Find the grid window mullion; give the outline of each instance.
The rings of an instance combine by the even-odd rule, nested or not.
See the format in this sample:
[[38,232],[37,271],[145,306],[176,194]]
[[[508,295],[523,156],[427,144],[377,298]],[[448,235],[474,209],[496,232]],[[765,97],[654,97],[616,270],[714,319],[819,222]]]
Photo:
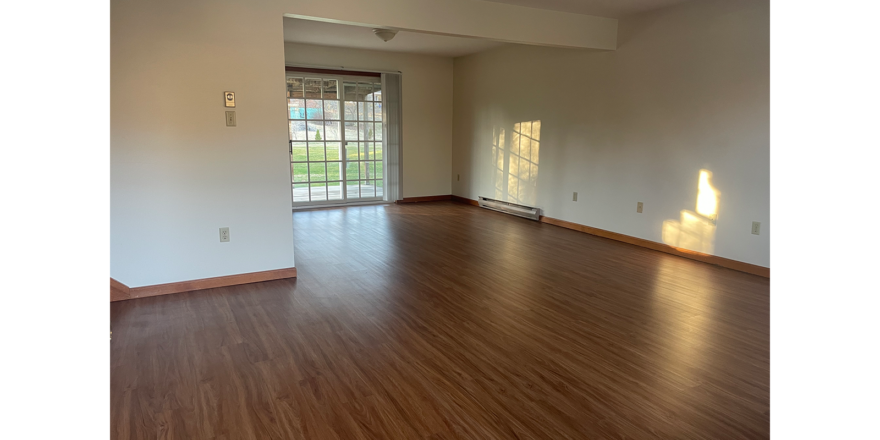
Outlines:
[[[381,85],[368,82],[353,82],[340,79],[315,78],[308,75],[298,78],[288,79],[289,117],[291,129],[291,162],[294,185],[308,185],[307,196],[309,201],[331,200],[330,198],[371,198],[377,196],[377,181],[383,180],[382,167],[376,167],[377,160],[374,143],[382,142],[381,101],[377,99]],[[304,178],[298,177],[297,171],[306,171]],[[312,188],[324,188],[313,192]]]

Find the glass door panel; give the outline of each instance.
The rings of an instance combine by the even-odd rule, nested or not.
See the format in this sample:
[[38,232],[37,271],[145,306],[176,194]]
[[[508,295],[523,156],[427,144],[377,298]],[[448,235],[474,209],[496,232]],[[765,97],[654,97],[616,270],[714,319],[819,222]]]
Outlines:
[[287,88],[291,171],[294,205],[302,205],[383,199],[384,182],[382,148],[382,118],[381,85],[376,79],[349,80],[339,77],[287,74]]

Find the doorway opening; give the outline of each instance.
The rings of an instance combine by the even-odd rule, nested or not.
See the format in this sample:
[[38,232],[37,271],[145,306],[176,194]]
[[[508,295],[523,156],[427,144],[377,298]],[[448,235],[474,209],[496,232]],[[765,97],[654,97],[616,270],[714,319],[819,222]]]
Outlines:
[[293,208],[301,207],[353,203],[388,201],[386,188],[387,164],[386,143],[387,123],[383,82],[380,74],[370,75],[334,74],[316,69],[295,70],[288,68],[286,81],[288,106],[289,138]]

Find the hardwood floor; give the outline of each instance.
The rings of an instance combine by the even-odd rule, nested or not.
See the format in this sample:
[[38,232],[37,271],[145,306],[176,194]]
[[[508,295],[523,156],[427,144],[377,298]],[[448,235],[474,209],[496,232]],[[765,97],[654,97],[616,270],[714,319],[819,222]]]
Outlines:
[[769,283],[767,279],[581,233],[452,202],[299,211],[293,214],[297,278],[111,303],[111,431],[113,439],[520,439],[769,438]]

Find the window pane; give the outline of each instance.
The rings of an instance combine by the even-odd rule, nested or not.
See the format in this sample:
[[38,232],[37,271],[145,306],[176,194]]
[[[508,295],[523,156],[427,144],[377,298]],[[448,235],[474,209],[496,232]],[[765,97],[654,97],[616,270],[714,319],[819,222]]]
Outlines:
[[358,162],[348,162],[346,166],[346,180],[350,181],[354,181],[359,178],[358,169]]
[[357,128],[357,122],[345,122],[345,139],[350,140],[356,141],[358,137]]
[[376,196],[381,198],[384,194],[383,181],[381,180],[377,180],[376,183]]
[[345,112],[344,116],[345,120],[353,121],[357,120],[357,103],[352,101],[345,101]]
[[349,101],[357,101],[356,94],[356,83],[352,82],[344,82],[344,100]]
[[373,84],[373,93],[372,95],[367,97],[367,100],[372,101],[381,101],[382,99],[382,83],[377,83]]
[[311,201],[322,201],[327,199],[326,190],[326,183],[320,183],[318,184],[312,183],[310,189]]
[[374,166],[374,162],[370,161],[361,162],[361,177],[368,179],[374,179],[375,177]]
[[293,202],[309,202],[309,193],[308,184],[293,184]]
[[321,100],[315,100],[311,99],[306,101],[306,115],[307,119],[313,120],[318,119],[323,119],[323,109]]
[[382,131],[383,127],[381,123],[375,123],[373,129],[374,127],[373,134],[373,138],[376,140],[382,140]]
[[359,136],[360,141],[370,140],[374,139],[373,138],[373,132],[372,128],[373,124],[360,122],[358,124]]
[[324,146],[322,142],[310,142],[308,146],[309,154],[309,161],[321,161],[325,160],[324,151]]
[[325,121],[325,130],[322,137],[326,140],[340,140],[341,138],[339,130],[340,122],[338,121]]
[[378,161],[375,164],[375,174],[377,179],[382,179],[384,178],[383,171],[383,163]]
[[303,142],[293,142],[291,145],[291,161],[307,161],[308,159],[306,144]]
[[337,92],[338,89],[337,84],[337,80],[333,79],[324,79],[323,98],[326,99],[338,99]]
[[288,104],[289,110],[289,119],[305,119],[305,101],[302,99],[290,99]]
[[359,198],[359,185],[357,181],[349,181],[346,186],[347,198],[351,199],[355,199]]
[[290,100],[290,98],[303,98],[303,78],[287,78],[287,96]]
[[373,84],[373,95],[372,100],[377,101],[381,101],[382,99],[381,83],[375,83],[377,84]]
[[337,120],[340,119],[339,110],[339,101],[331,101],[327,100],[329,101],[324,101],[324,115],[325,119]]
[[359,160],[370,160],[375,159],[373,149],[373,143],[361,143],[360,145],[361,147]]
[[358,160],[358,146],[357,142],[346,142],[346,158],[349,160]]
[[376,160],[382,160],[382,143],[378,142],[377,141],[374,145],[375,157]]
[[340,143],[336,142],[326,142],[326,160],[330,161],[331,160],[341,160],[340,147]]
[[342,180],[342,166],[341,162],[327,162],[327,173],[326,180],[331,181],[338,180]]
[[366,102],[358,102],[358,119],[364,121],[372,121],[372,103]]
[[308,164],[304,163],[296,163],[291,165],[291,170],[292,178],[293,182],[308,182]]
[[321,131],[323,131],[323,122],[319,121],[308,121],[308,140],[322,140],[323,138]]
[[361,197],[365,198],[368,197],[375,197],[375,189],[374,185],[375,181],[362,181],[361,184]]
[[374,104],[374,120],[379,121],[383,120],[382,119],[382,106],[381,102],[377,102],[375,103]]
[[289,121],[289,136],[290,140],[306,140],[307,133],[306,130],[306,125],[305,121]]
[[340,200],[343,198],[342,191],[342,182],[332,182],[327,184],[328,200]]
[[358,91],[359,101],[362,101],[369,98],[366,96],[371,94],[373,90],[373,85],[366,83],[358,83]]
[[307,78],[305,80],[305,98],[321,98],[321,79]]
[[321,162],[322,163],[308,163],[309,167],[310,181],[314,182],[319,181],[326,181],[326,170],[325,163]]

